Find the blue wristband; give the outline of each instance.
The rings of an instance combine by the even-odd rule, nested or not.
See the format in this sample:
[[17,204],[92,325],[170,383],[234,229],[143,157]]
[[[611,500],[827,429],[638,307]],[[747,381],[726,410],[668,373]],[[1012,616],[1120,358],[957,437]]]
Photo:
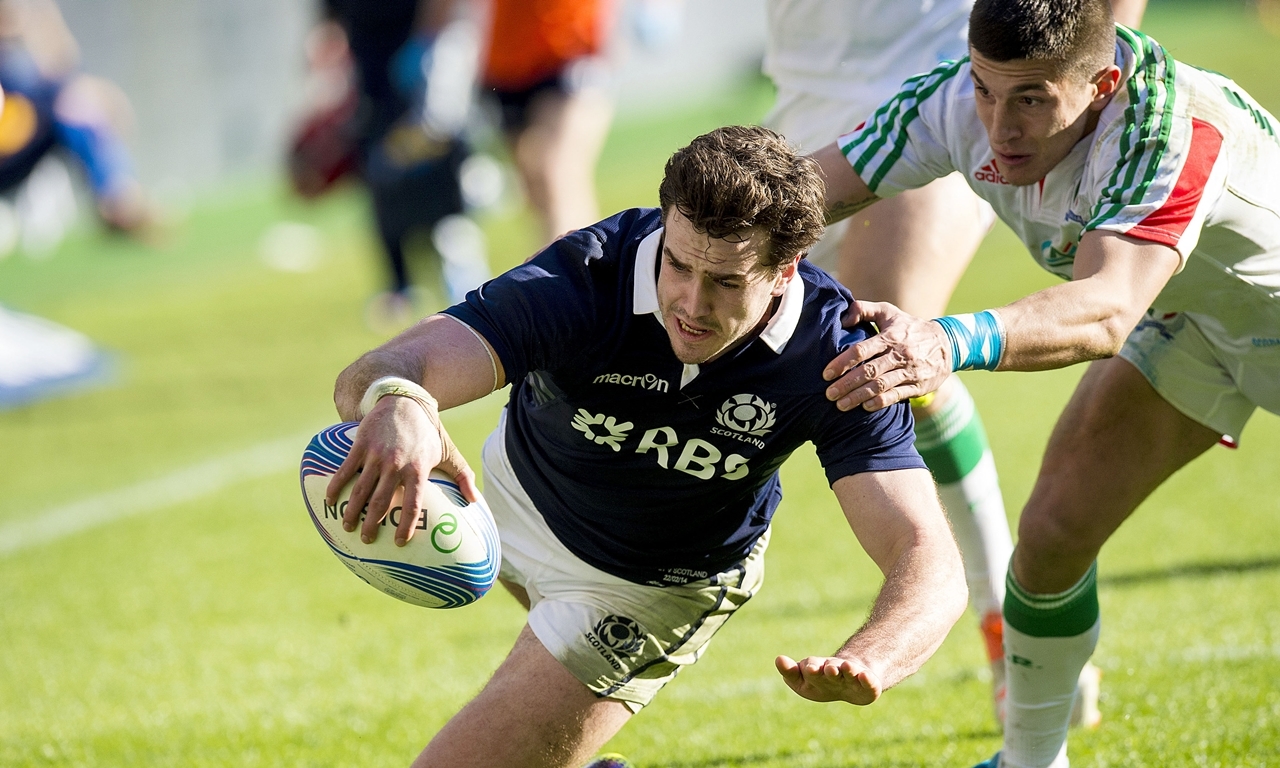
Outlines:
[[995,370],[1001,360],[1005,339],[1005,331],[999,316],[994,311],[988,310],[979,313],[939,317],[933,320],[941,325],[950,340],[952,348],[952,370]]

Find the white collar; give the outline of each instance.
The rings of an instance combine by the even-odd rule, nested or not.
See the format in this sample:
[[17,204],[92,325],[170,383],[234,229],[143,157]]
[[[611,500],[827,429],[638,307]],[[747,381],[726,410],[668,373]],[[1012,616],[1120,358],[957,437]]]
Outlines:
[[[658,251],[664,229],[660,227],[643,239],[637,247],[633,292],[633,313],[637,315],[649,313],[654,315],[661,324],[662,321],[657,292],[657,267]],[[759,338],[777,354],[781,354],[797,328],[803,307],[805,289],[803,279],[798,273],[787,285],[776,310],[766,325]]]
[[657,292],[656,271],[658,252],[664,230],[663,226],[659,227],[643,239],[637,247],[633,293],[633,313],[638,315],[652,312],[662,322]]
[[781,354],[797,328],[802,313],[805,290],[803,278],[798,274],[799,264],[797,264],[797,273],[787,284],[778,306],[759,338],[777,354]]

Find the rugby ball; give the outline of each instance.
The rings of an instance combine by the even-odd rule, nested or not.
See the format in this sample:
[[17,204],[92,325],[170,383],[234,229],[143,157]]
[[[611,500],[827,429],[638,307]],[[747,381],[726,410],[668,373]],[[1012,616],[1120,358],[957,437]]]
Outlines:
[[399,490],[373,544],[362,543],[359,530],[348,533],[342,528],[342,515],[349,499],[350,483],[333,507],[324,500],[327,485],[349,453],[358,429],[358,423],[343,423],[325,429],[312,438],[303,455],[301,466],[301,488],[312,523],[330,550],[351,571],[379,591],[416,606],[432,608],[454,608],[470,604],[484,595],[495,582],[501,562],[500,544],[493,518],[483,500],[469,504],[451,477],[435,469],[426,488],[422,520],[404,548],[394,545],[394,534],[401,512]]

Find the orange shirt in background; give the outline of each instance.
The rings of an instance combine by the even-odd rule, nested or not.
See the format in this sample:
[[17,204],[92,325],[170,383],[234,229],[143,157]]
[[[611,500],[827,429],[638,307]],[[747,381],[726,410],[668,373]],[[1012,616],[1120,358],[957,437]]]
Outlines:
[[492,0],[490,37],[486,54],[484,81],[485,86],[507,91],[519,91],[552,77],[569,62],[581,57],[599,54],[602,50],[612,4],[609,0]]

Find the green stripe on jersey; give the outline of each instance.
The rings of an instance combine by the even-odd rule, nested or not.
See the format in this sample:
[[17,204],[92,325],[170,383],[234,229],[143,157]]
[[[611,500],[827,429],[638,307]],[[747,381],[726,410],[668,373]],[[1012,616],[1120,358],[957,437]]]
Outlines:
[[[1172,129],[1175,103],[1176,63],[1168,54],[1166,50],[1148,37],[1145,41],[1164,66],[1164,72],[1161,79],[1166,101],[1161,110],[1161,123],[1158,137],[1141,184],[1132,197],[1130,201],[1142,201],[1160,169],[1160,165],[1166,154]],[[1153,75],[1158,73],[1158,68],[1154,67]]]
[[[1116,34],[1133,49],[1136,61],[1134,71],[1127,84],[1129,104],[1125,111],[1125,131],[1121,138],[1119,149],[1120,158],[1094,208],[1092,217],[1084,231],[1091,230],[1120,213],[1125,206],[1141,202],[1156,177],[1166,153],[1172,128],[1176,73],[1174,61],[1164,48],[1145,35],[1118,25]],[[1141,171],[1141,180],[1134,184]]]
[[[867,126],[875,130],[864,130],[860,136],[841,148],[847,158],[860,145],[867,146],[851,163],[854,169],[873,193],[902,155],[908,140],[907,128],[919,115],[919,105],[934,94],[941,86],[954,77],[968,60],[967,56],[960,59],[943,62],[929,72],[907,80],[900,91],[874,113]],[[866,173],[866,168],[891,138],[893,142],[893,148],[885,159],[881,161],[869,179]]]

